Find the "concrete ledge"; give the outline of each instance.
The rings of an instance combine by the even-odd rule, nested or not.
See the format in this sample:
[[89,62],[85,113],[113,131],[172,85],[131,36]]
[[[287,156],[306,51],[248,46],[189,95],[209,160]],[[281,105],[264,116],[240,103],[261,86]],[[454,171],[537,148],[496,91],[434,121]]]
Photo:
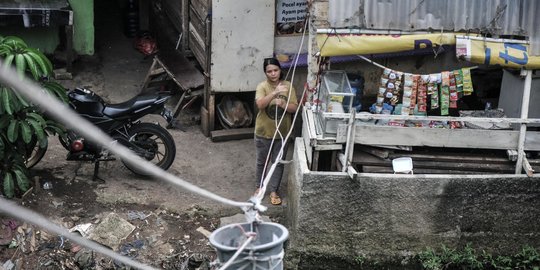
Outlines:
[[[304,145],[297,139],[294,151],[294,162],[289,173],[288,188],[289,207],[287,217],[290,233],[289,249],[299,254],[304,253],[321,254],[330,258],[370,258],[377,261],[399,261],[414,255],[428,247],[438,248],[442,245],[458,248],[470,243],[473,247],[495,253],[515,254],[525,245],[540,246],[540,207],[540,178],[510,175],[413,175],[361,174],[354,180],[344,173],[334,172],[312,172],[307,169]],[[328,264],[319,269],[337,269]]]

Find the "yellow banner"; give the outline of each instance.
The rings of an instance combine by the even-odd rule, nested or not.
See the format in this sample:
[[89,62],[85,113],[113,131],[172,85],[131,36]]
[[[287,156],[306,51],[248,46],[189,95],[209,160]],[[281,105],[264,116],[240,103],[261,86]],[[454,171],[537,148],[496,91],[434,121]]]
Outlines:
[[317,34],[317,43],[322,56],[337,56],[363,54],[367,54],[390,53],[408,51],[419,49],[431,48],[435,46],[444,45],[455,45],[455,39],[456,33],[444,33],[440,34],[426,34],[404,35],[386,35],[364,34]]
[[529,45],[520,40],[503,40],[476,38],[457,36],[456,39],[456,53],[457,57],[477,64],[498,65],[505,67],[515,68],[540,69],[540,56],[530,56],[528,53]]

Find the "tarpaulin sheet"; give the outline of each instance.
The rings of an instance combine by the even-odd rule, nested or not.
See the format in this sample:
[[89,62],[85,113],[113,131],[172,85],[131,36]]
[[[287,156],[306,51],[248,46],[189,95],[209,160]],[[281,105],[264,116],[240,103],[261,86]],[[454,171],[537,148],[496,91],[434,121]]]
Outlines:
[[421,34],[401,35],[355,34],[331,34],[317,34],[317,43],[322,57],[323,56],[364,55],[368,54],[391,53],[433,48],[437,46],[446,45],[455,45],[455,39],[456,33]]
[[540,56],[533,56],[529,55],[529,45],[525,42],[517,40],[505,40],[485,38],[477,38],[461,36],[456,36],[456,54],[458,58],[464,59],[473,63],[491,65],[499,65],[504,67],[513,68],[540,69]]

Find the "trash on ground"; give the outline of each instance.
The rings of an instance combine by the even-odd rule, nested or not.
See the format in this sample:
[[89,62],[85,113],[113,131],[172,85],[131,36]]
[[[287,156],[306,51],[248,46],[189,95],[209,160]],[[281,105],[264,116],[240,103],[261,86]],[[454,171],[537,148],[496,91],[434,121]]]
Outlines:
[[137,211],[130,210],[127,214],[128,216],[128,220],[134,220],[136,219],[145,220],[149,215],[144,214],[142,211]]
[[196,230],[196,231],[201,233],[202,234],[207,238],[209,238],[211,234],[211,232],[202,227],[198,227]]
[[118,250],[118,248],[122,240],[126,238],[134,231],[136,227],[115,213],[110,213],[98,224],[95,227],[91,232],[89,236],[89,239],[97,242],[107,246],[114,250]]
[[81,236],[87,238],[93,228],[93,224],[91,223],[86,223],[84,224],[79,224],[70,229],[69,232],[76,232],[80,233]]

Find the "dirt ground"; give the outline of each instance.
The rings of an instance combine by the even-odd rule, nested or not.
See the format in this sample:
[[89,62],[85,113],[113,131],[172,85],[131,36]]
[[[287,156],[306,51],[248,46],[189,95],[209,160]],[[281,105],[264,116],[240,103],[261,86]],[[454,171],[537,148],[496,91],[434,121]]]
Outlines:
[[[97,225],[110,213],[114,213],[136,227],[117,247],[117,251],[158,268],[167,269],[207,269],[207,263],[214,260],[215,254],[206,237],[196,230],[201,227],[210,232],[218,227],[220,217],[241,213],[240,209],[220,204],[157,180],[138,177],[126,169],[120,161],[102,162],[99,175],[104,181],[93,181],[94,167],[92,163],[65,161],[66,152],[55,137],[49,139],[49,149],[44,158],[32,171],[36,185],[24,198],[15,200],[67,229],[76,225],[89,223]],[[254,143],[251,139],[214,143],[200,132],[198,106],[194,106],[177,118],[186,130],[169,129],[175,140],[177,152],[175,161],[169,172],[198,186],[232,200],[245,201],[253,194],[255,183]],[[124,269],[121,265],[107,258],[72,244],[57,236],[47,233],[40,228],[0,214],[0,268],[11,269]],[[144,57],[131,46],[131,39],[115,35],[115,44],[96,41],[98,52],[96,57],[82,57],[75,63],[72,80],[59,81],[67,88],[82,86],[92,89],[111,103],[124,101],[138,94],[143,80],[152,60]],[[273,220],[280,221],[286,201],[282,206],[271,207],[267,213]],[[161,117],[153,116],[144,120],[164,123]],[[287,190],[285,176],[281,191]],[[9,263],[15,264],[16,268],[9,268]],[[101,36],[105,40],[114,38]]]

